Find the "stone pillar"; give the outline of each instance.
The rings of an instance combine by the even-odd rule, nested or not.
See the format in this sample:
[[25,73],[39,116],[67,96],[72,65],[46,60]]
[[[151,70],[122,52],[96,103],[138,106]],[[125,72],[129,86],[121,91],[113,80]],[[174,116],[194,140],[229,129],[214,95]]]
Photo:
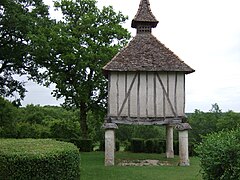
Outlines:
[[189,160],[188,143],[188,130],[192,129],[191,128],[191,126],[187,123],[181,123],[176,126],[176,128],[179,132],[179,157],[180,159],[179,166],[189,166],[190,164]]
[[103,127],[105,130],[105,166],[111,166],[115,165],[115,129],[117,129],[118,128],[116,124],[114,123],[105,123],[103,126]]
[[166,157],[169,158],[174,158],[174,154],[173,143],[173,126],[169,125],[166,125]]

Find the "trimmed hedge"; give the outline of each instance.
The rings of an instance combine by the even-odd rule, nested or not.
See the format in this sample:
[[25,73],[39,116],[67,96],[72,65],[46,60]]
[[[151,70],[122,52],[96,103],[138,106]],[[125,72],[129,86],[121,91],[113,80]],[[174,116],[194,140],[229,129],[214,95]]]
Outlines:
[[80,155],[77,147],[70,143],[62,142],[54,140],[48,139],[0,139],[1,148],[0,149],[0,179],[22,179],[26,180],[39,179],[52,179],[65,180],[80,179]]
[[165,140],[157,139],[158,138],[150,139],[146,139],[146,140],[139,138],[133,138],[130,144],[126,143],[127,144],[125,149],[126,151],[130,151],[135,153],[136,152],[154,153],[164,153],[166,148],[166,142]]
[[144,145],[144,151],[147,153],[154,153],[156,148],[156,144],[154,140],[155,139],[147,139],[149,140],[145,140]]
[[138,138],[135,138],[131,139],[131,151],[135,153],[139,153],[144,152],[144,139]]
[[158,141],[157,139],[158,145],[156,152],[157,153],[165,153],[166,151],[166,140],[163,140],[159,139]]

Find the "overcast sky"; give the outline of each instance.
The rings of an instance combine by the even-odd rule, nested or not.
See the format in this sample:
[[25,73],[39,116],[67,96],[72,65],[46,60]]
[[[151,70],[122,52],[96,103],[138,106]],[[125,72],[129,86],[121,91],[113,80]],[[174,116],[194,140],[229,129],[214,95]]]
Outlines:
[[[187,64],[197,71],[186,76],[186,112],[193,112],[196,108],[205,111],[209,111],[212,104],[217,103],[223,111],[233,110],[240,113],[240,9],[240,0],[149,0],[150,2],[152,11],[159,22],[158,26],[153,31],[153,35],[170,49],[177,55]],[[140,0],[98,0],[99,7],[111,5],[116,11],[120,11],[130,18],[123,26],[129,30],[134,37],[135,33],[135,29],[130,28],[131,21],[137,12]],[[28,92],[23,104],[57,105],[61,102],[55,100],[51,95],[51,89],[42,87],[30,82],[26,85]],[[50,0],[45,0],[45,2],[50,2]],[[53,13],[53,17],[58,15]]]

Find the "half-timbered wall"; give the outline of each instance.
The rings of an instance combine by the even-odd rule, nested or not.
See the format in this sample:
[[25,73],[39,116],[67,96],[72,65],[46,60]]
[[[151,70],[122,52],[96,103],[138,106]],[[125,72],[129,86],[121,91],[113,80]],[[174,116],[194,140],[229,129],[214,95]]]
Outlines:
[[176,117],[180,117],[184,116],[185,98],[185,76],[183,72],[110,72],[109,75],[109,97],[108,117],[122,118],[126,117],[135,118],[161,118]]

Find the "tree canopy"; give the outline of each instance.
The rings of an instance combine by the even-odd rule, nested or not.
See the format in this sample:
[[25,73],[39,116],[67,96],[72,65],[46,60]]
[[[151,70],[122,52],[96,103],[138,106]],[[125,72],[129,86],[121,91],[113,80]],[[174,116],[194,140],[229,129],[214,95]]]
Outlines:
[[[97,6],[95,0],[78,0],[74,1],[62,0],[55,3],[55,7],[61,10],[63,15],[63,20],[58,22],[54,29],[53,28],[50,35],[51,41],[47,37],[45,44],[49,45],[51,51],[46,51],[46,48],[43,49],[49,58],[43,61],[43,65],[46,69],[45,73],[47,76],[46,83],[56,83],[56,88],[52,94],[57,98],[64,97],[65,99],[64,105],[68,107],[75,107],[80,109],[80,120],[83,136],[87,137],[88,126],[87,123],[87,112],[91,111],[95,112],[100,110],[106,106],[107,86],[107,82],[102,73],[102,68],[126,43],[130,36],[127,30],[123,28],[121,24],[127,19],[121,12],[116,13],[111,6],[100,9]],[[37,40],[35,44],[41,41]],[[37,47],[41,47],[41,43]]]
[[47,27],[54,22],[49,20],[48,7],[40,0],[2,0],[0,3],[0,96],[7,97],[18,95],[19,98],[15,100],[19,103],[21,98],[23,99],[26,91],[24,87],[24,83],[17,80],[15,75],[23,75],[28,74],[30,78],[36,79],[39,71],[40,64],[36,62],[36,58],[40,58],[35,55],[37,50],[38,49],[34,49],[32,37],[37,36],[43,36],[42,28]]
[[0,45],[1,49],[0,60],[0,95],[6,97],[12,96],[17,92],[21,98],[17,99],[23,99],[25,91],[24,84],[13,78],[15,74],[20,75],[27,74],[29,78],[34,80],[47,86],[52,83],[56,83],[56,88],[52,93],[55,98],[65,97],[64,105],[67,107],[74,107],[80,109],[80,119],[82,131],[85,137],[87,137],[88,126],[87,123],[87,112],[91,112],[102,111],[106,106],[106,101],[107,91],[106,84],[107,82],[102,73],[102,68],[127,42],[130,36],[127,30],[122,27],[122,23],[128,18],[120,12],[116,13],[111,6],[100,9],[97,6],[95,0],[78,0],[74,1],[66,0],[60,0],[55,2],[55,8],[62,11],[63,17],[62,22],[49,19],[48,7],[40,0],[3,0],[0,5],[0,22],[1,34]]

